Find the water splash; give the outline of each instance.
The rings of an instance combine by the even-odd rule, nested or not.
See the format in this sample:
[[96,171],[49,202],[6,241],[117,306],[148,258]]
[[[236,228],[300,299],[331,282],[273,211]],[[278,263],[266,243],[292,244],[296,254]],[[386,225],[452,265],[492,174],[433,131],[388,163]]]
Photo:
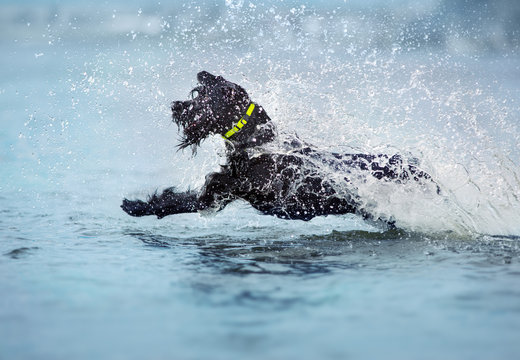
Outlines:
[[[414,231],[453,231],[461,233],[518,234],[519,228],[520,189],[517,145],[520,135],[515,121],[519,113],[518,106],[510,104],[512,94],[502,91],[489,79],[476,77],[466,69],[466,63],[456,64],[449,57],[437,59],[433,65],[428,57],[416,64],[408,58],[395,58],[377,54],[361,65],[336,61],[318,65],[309,72],[299,72],[290,76],[276,74],[267,82],[264,102],[268,112],[273,111],[275,119],[284,119],[279,123],[282,131],[298,131],[302,137],[325,148],[346,152],[355,150],[367,153],[400,153],[421,159],[421,169],[431,174],[442,189],[440,196],[419,186],[413,188],[372,181],[358,185],[360,196],[370,204],[374,213],[394,217],[398,225]],[[317,73],[319,80],[312,76]]]
[[[117,191],[126,192],[136,188],[174,185],[201,185],[204,174],[218,167],[218,153],[223,145],[216,139],[207,141],[194,160],[187,154],[175,153],[176,129],[170,124],[169,101],[184,98],[195,83],[195,74],[203,69],[223,75],[240,84],[268,111],[282,134],[296,132],[303,139],[323,149],[340,152],[385,153],[420,159],[421,168],[432,175],[443,191],[439,197],[421,189],[369,182],[359,183],[356,188],[373,213],[394,217],[399,225],[417,231],[454,231],[462,233],[520,234],[519,111],[517,23],[509,22],[518,6],[504,1],[484,11],[481,3],[472,6],[482,21],[470,22],[461,12],[464,4],[432,0],[420,8],[411,9],[379,3],[368,10],[358,2],[326,6],[309,3],[297,5],[267,1],[253,6],[242,1],[208,2],[177,5],[128,8],[100,6],[94,10],[74,5],[59,7],[34,6],[20,18],[15,10],[5,8],[2,37],[33,45],[26,62],[38,62],[39,66],[54,64],[53,77],[23,96],[32,100],[45,93],[50,105],[25,104],[26,125],[20,130],[15,150],[58,179],[56,186],[81,182],[73,171],[93,167],[128,177]],[[83,11],[93,11],[93,16],[76,16]],[[140,175],[131,180],[129,173]],[[494,28],[493,37],[486,29]]]

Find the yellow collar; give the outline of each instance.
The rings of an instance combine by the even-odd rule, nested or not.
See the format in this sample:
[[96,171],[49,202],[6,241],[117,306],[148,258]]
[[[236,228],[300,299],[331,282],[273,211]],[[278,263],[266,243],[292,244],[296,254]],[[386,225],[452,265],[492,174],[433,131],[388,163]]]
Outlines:
[[236,133],[240,131],[247,122],[247,120],[251,115],[255,107],[254,103],[251,103],[249,106],[247,111],[245,115],[229,130],[223,136],[224,139],[227,140]]

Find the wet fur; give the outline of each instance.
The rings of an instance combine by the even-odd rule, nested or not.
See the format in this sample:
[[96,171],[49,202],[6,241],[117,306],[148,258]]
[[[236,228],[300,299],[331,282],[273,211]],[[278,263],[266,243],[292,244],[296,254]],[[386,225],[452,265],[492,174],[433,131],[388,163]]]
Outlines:
[[[226,163],[219,172],[208,174],[204,185],[200,191],[178,191],[173,187],[152,195],[146,201],[124,199],[121,208],[131,216],[155,215],[159,218],[173,214],[222,209],[237,198],[245,200],[262,213],[289,219],[309,220],[316,216],[337,214],[356,213],[366,218],[372,218],[363,208],[361,199],[352,191],[337,192],[337,184],[324,175],[318,164],[326,165],[328,169],[342,174],[342,189],[352,187],[350,177],[355,173],[364,173],[381,181],[391,181],[400,183],[408,181],[431,181],[430,176],[412,164],[405,163],[399,155],[340,154],[320,151],[295,137],[281,143],[284,151],[275,151],[276,128],[266,112],[258,103],[246,125],[226,141]],[[173,120],[182,131],[178,148],[183,149],[191,146],[195,150],[205,138],[213,134],[225,134],[246,112],[251,101],[246,91],[238,85],[204,71],[198,74],[200,85],[192,91],[192,99],[185,101],[176,101],[171,104]],[[390,223],[392,219],[381,219]]]

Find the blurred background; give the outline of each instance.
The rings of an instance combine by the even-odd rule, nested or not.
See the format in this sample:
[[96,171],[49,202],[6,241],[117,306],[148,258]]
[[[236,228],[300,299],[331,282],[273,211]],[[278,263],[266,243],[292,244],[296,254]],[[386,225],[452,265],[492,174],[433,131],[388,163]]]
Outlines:
[[149,39],[151,49],[157,47],[161,38],[166,48],[188,44],[197,49],[204,47],[208,51],[216,49],[237,50],[241,48],[287,51],[297,51],[304,56],[311,49],[318,51],[346,50],[351,47],[351,52],[368,51],[446,51],[452,54],[479,55],[494,53],[508,53],[517,49],[520,11],[518,2],[510,0],[447,1],[443,0],[427,0],[419,2],[410,0],[370,1],[353,0],[261,1],[236,0],[184,2],[97,1],[82,4],[71,1],[27,0],[22,2],[2,0],[2,40],[6,42],[15,41],[20,44],[60,45],[74,43],[88,45],[98,44],[99,49],[119,43],[135,41],[139,37]]

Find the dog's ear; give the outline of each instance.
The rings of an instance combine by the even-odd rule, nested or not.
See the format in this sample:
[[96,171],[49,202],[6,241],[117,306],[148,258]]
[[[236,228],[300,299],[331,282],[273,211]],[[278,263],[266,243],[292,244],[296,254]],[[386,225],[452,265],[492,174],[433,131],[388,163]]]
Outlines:
[[219,76],[215,76],[206,71],[202,71],[197,74],[197,79],[202,85],[209,86],[213,86],[221,80],[223,80],[223,78]]

